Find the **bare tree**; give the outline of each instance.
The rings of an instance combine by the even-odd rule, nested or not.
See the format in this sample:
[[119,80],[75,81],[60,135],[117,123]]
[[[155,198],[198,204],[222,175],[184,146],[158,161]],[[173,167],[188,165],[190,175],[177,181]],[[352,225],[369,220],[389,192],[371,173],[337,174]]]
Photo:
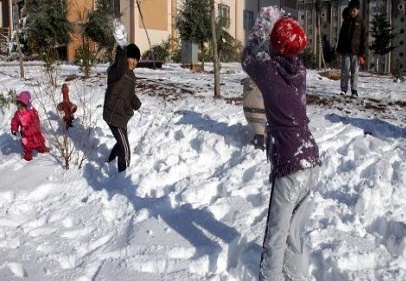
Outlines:
[[321,69],[323,64],[323,67],[325,67],[325,63],[323,55],[322,41],[321,30],[321,13],[324,8],[326,4],[325,1],[323,1],[317,0],[315,4],[316,14],[317,19],[316,24],[316,29],[317,35],[316,33],[317,41],[317,45],[316,49],[317,55],[318,69]]
[[212,35],[213,55],[214,79],[215,83],[214,84],[214,96],[215,98],[219,98],[221,97],[220,86],[219,60],[217,44],[216,22],[215,8],[215,4],[214,0],[211,0],[211,31]]
[[62,163],[66,170],[71,168],[71,163],[81,169],[85,162],[94,152],[97,147],[97,139],[93,138],[94,127],[96,129],[97,121],[94,115],[96,108],[93,99],[96,95],[93,91],[83,85],[75,87],[76,93],[73,97],[78,107],[76,114],[76,121],[72,128],[66,128],[62,112],[57,110],[57,105],[61,99],[60,88],[50,84],[45,84],[34,92],[39,104],[39,111],[43,121],[42,125],[47,138],[53,148],[56,148],[55,158],[59,159],[62,158]]

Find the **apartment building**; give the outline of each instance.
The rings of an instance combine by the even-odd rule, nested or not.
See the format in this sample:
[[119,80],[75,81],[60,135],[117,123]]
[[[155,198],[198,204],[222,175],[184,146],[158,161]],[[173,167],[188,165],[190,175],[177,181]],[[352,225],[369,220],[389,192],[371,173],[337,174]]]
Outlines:
[[[364,0],[364,17],[369,24],[377,13],[386,12],[389,21],[393,27],[397,37],[394,43],[397,48],[389,54],[379,59],[379,69],[383,69],[387,72],[390,72],[391,67],[396,63],[399,63],[402,70],[406,72],[406,48],[405,44],[406,38],[405,27],[406,17],[405,13],[406,7],[406,1],[402,0],[396,0],[388,1],[380,0],[368,1]],[[370,51],[371,62],[375,62],[375,57]]]
[[[136,1],[120,0],[121,19],[129,32],[129,39],[139,45],[141,50],[145,50],[149,49],[149,41],[152,45],[158,44],[170,37],[177,37],[176,24],[176,16],[182,8],[184,0],[146,0]],[[215,6],[216,14],[225,19],[224,21],[228,23],[225,27],[227,31],[236,39],[244,43],[254,23],[259,10],[262,6],[277,5],[282,7],[291,14],[296,15],[297,1],[242,0],[215,0]]]
[[[306,0],[298,0],[298,20],[304,28],[309,41],[309,46],[314,54],[318,53],[317,22],[320,19],[320,30],[321,34],[326,35],[330,43],[334,46],[337,44],[339,32],[342,24],[342,11],[348,4],[350,0],[332,0],[328,1]],[[386,1],[382,0],[361,0],[361,8],[360,12],[362,16],[366,21],[369,28],[373,19],[377,13],[386,12],[389,20],[398,35],[397,39],[394,43],[397,48],[389,54],[379,59],[380,64],[380,68],[389,73],[394,61],[399,61],[401,69],[406,70],[405,43],[406,36],[405,31],[405,0],[399,0]],[[376,59],[373,53],[368,51],[368,64],[364,67],[370,71],[374,66]],[[370,35],[368,40],[370,44],[373,39]],[[320,10],[316,9],[317,3],[319,6]]]
[[[143,52],[149,49],[151,45],[159,44],[171,37],[177,37],[176,22],[176,17],[182,7],[184,0],[112,0],[117,15],[121,13],[121,20],[127,29],[129,36],[129,40],[136,43]],[[226,30],[235,38],[244,43],[254,23],[259,10],[262,6],[277,5],[294,16],[297,16],[297,1],[288,0],[282,1],[258,0],[215,0],[215,4],[216,14],[224,19]],[[65,0],[67,3],[67,15],[69,20],[74,23],[77,29],[79,23],[86,20],[87,11],[94,9],[96,0]],[[8,30],[10,35],[14,27],[12,18],[14,13],[12,7],[14,3],[18,3],[18,9],[21,10],[25,2],[24,0],[0,0],[0,26]],[[72,41],[66,48],[66,54],[67,60],[71,61],[74,57],[75,49],[81,44],[82,38],[78,33],[73,35]]]
[[73,23],[73,27],[75,31],[71,36],[71,41],[66,47],[66,59],[71,62],[74,58],[76,49],[83,44],[83,38],[80,32],[80,24],[87,20],[88,11],[93,10],[95,6],[94,0],[67,0],[67,15],[69,22]]
[[[342,24],[342,11],[348,4],[348,0],[344,1],[337,0],[335,1],[324,1],[298,0],[298,19],[305,31],[307,36],[310,48],[316,53],[318,46],[317,30],[318,24],[318,19],[320,22],[320,33],[326,35],[328,40],[334,45],[338,42],[339,31]],[[316,3],[318,2],[320,10],[316,9]]]
[[[339,31],[342,24],[341,13],[348,4],[349,0],[332,0],[326,1],[314,0],[215,0],[215,7],[217,15],[222,17],[227,23],[225,27],[232,36],[244,44],[261,7],[273,5],[277,5],[299,20],[306,32],[311,50],[316,54],[318,46],[316,27],[318,26],[317,21],[320,20],[320,32],[325,35],[332,45],[337,45]],[[170,37],[177,37],[176,22],[176,16],[182,8],[184,0],[112,0],[116,15],[121,14],[121,20],[127,29],[130,41],[139,45],[142,52],[148,50],[150,45],[159,44]],[[399,47],[379,61],[387,72],[394,61],[399,61],[402,68],[406,69],[405,44],[405,0],[394,0],[390,1],[376,0],[361,0],[361,13],[369,25],[376,13],[386,11],[398,37],[395,44]],[[87,12],[94,9],[96,0],[67,0],[68,19],[77,25],[86,19]],[[9,31],[13,29],[13,2],[21,9],[24,5],[25,0],[0,0],[0,28]],[[82,42],[81,36],[77,34],[72,36],[72,42],[66,47],[66,55],[68,60],[73,60],[75,50]],[[371,52],[368,56],[368,69],[375,60]],[[317,2],[319,6],[320,10],[316,9]]]

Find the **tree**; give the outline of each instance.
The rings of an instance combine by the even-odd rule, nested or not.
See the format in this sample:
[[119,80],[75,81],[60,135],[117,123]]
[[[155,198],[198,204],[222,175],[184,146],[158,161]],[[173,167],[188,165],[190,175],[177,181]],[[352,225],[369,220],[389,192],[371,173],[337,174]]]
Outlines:
[[30,46],[34,47],[33,50],[42,53],[46,52],[50,53],[51,52],[57,57],[56,47],[58,47],[67,45],[70,40],[70,34],[72,31],[72,24],[67,20],[66,3],[67,2],[58,0],[26,0],[27,15],[27,21],[26,25],[28,29],[28,34]]
[[108,0],[98,0],[94,11],[90,12],[88,16],[88,21],[84,25],[83,31],[85,36],[89,37],[93,41],[97,43],[98,47],[97,53],[105,49],[107,55],[107,59],[111,62],[113,61],[113,55],[115,42],[114,38],[112,34],[112,22],[113,18],[119,16],[115,10],[114,1]]
[[190,41],[199,45],[200,50],[202,53],[202,71],[204,68],[204,59],[206,50],[205,43],[210,41],[212,36],[211,29],[211,11],[210,0],[184,0],[183,9],[179,13],[177,17],[177,21],[176,25],[179,32],[179,35],[182,41]]
[[221,96],[220,87],[219,60],[218,52],[217,47],[217,35],[216,30],[217,28],[216,23],[215,8],[215,4],[214,0],[211,0],[210,6],[211,8],[210,12],[211,16],[211,31],[212,35],[213,55],[214,77],[214,97],[216,98],[220,98]]
[[243,48],[243,44],[238,40],[237,40],[228,32],[223,28],[220,23],[222,21],[217,21],[217,27],[216,31],[217,37],[217,46],[219,58],[220,62],[235,62],[241,60],[241,52]]
[[320,69],[323,63],[324,68],[325,66],[325,62],[323,54],[322,44],[321,27],[321,15],[323,10],[327,8],[325,6],[329,4],[325,2],[327,1],[323,1],[317,0],[315,4],[316,14],[316,27],[317,45],[316,49],[317,51],[317,55],[318,69]]
[[371,35],[374,39],[369,47],[373,52],[376,56],[376,71],[379,72],[379,57],[385,55],[390,52],[396,48],[393,43],[397,36],[397,34],[393,32],[394,30],[391,25],[387,18],[386,13],[379,13],[374,16],[371,22]]

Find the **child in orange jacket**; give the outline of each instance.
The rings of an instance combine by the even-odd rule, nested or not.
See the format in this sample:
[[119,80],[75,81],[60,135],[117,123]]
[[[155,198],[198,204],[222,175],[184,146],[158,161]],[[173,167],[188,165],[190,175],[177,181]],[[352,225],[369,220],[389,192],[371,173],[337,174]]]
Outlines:
[[34,149],[41,153],[49,152],[49,148],[45,144],[45,139],[41,131],[39,118],[38,113],[36,109],[32,107],[31,102],[31,94],[27,91],[22,91],[17,97],[17,105],[18,109],[14,115],[11,121],[11,133],[15,136],[20,135],[23,148],[24,154],[23,158],[28,161],[32,160],[32,152]]
[[68,86],[65,82],[62,86],[63,101],[57,105],[57,109],[64,112],[64,116],[63,119],[65,123],[65,127],[67,131],[70,127],[73,127],[74,114],[77,110],[77,106],[70,101],[69,94],[69,90]]

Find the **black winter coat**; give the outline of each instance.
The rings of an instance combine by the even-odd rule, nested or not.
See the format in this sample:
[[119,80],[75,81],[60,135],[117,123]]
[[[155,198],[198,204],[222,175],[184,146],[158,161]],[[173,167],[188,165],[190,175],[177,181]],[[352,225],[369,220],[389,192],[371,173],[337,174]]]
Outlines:
[[142,103],[135,94],[135,76],[133,71],[128,68],[127,63],[126,48],[117,47],[115,61],[108,70],[107,84],[107,88],[105,96],[103,112],[103,119],[110,125],[121,128],[126,128],[128,122],[134,114],[134,111],[139,109]]
[[340,30],[338,43],[337,46],[337,52],[341,54],[348,53],[352,53],[358,56],[365,56],[368,32],[365,20],[359,15],[349,20],[343,22],[342,26]]

